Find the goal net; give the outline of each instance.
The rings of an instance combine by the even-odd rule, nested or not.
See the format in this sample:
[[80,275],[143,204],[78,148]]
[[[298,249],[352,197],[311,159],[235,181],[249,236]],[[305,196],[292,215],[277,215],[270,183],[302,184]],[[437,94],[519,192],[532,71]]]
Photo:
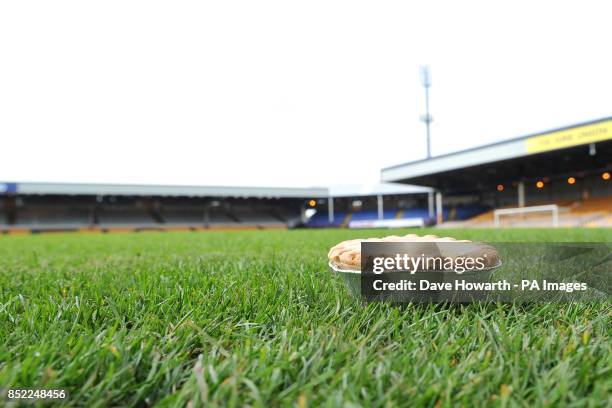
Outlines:
[[494,225],[497,229],[502,226],[536,226],[551,225],[554,227],[558,227],[559,223],[559,206],[552,204],[550,205],[545,205],[537,206],[500,209],[494,211]]

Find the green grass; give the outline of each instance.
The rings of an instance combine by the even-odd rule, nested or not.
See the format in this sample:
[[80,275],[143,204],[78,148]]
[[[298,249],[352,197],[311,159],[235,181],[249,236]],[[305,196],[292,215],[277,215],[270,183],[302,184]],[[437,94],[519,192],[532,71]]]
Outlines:
[[[201,406],[207,404],[270,406],[381,406],[401,404],[407,406],[612,406],[612,313],[610,304],[474,304],[465,306],[415,305],[399,307],[383,304],[361,305],[326,268],[327,248],[346,238],[389,234],[385,231],[326,230],[322,231],[159,233],[92,235],[78,234],[0,237],[0,388],[66,388],[70,395],[65,404],[77,406]],[[612,241],[612,230],[457,230],[442,232],[455,237],[499,241]]]

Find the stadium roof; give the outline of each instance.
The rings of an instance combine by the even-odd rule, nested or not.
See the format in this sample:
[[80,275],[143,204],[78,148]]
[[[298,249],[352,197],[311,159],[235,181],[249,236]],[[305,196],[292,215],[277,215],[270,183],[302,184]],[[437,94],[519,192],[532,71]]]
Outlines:
[[328,189],[319,187],[305,188],[279,187],[242,187],[220,186],[191,186],[169,185],[144,185],[122,184],[89,184],[67,183],[45,183],[25,182],[23,183],[0,183],[0,191],[22,194],[45,195],[99,195],[122,196],[182,196],[205,197],[286,198],[297,198],[328,197]]
[[[572,157],[564,157],[568,163],[573,161],[577,167],[583,161],[585,166],[607,166],[607,155],[612,137],[612,117],[521,137],[422,160],[415,161],[381,169],[381,180],[385,182],[402,182],[433,186],[439,189],[444,182],[442,175],[457,178],[453,181],[455,184],[469,181],[464,170],[473,169],[470,182],[485,177],[494,163],[507,164],[507,168],[490,176],[498,178],[511,175],[510,170],[518,171],[526,166],[532,168],[534,172],[555,171],[551,168],[555,163],[543,163],[541,159],[555,157],[560,153],[564,155],[576,152]],[[584,146],[593,143],[604,147],[597,155],[586,162]],[[511,174],[516,177],[521,174]]]
[[354,185],[346,186],[301,188],[287,187],[247,187],[225,186],[196,186],[162,185],[105,184],[51,183],[23,182],[21,183],[0,183],[0,193],[8,193],[32,195],[84,195],[107,196],[179,196],[202,197],[232,197],[255,198],[317,198],[380,195],[411,194],[429,192],[431,188],[389,183],[380,183],[369,185]]
[[352,185],[331,186],[329,190],[332,197],[361,197],[366,196],[389,195],[411,194],[426,193],[434,190],[430,188],[418,186],[395,183],[374,183],[376,184]]

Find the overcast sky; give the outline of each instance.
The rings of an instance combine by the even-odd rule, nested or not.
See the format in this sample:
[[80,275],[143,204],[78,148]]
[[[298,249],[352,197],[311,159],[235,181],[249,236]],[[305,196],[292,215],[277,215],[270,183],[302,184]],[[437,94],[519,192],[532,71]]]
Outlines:
[[433,150],[434,155],[612,115],[612,65],[610,22],[612,7],[603,2],[517,1],[510,2],[472,1],[457,2],[359,1],[107,1],[22,1],[0,2],[0,181],[50,181],[170,184],[311,186],[378,181],[382,167],[425,157],[425,126],[418,120],[424,109],[424,97],[419,78],[419,65],[430,64],[432,73],[431,101]]

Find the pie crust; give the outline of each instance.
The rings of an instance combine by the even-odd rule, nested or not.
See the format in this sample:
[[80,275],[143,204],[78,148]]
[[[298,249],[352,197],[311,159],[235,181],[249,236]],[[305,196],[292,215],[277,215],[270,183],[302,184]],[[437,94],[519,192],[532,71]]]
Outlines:
[[[432,242],[436,243],[461,242],[473,242],[468,240],[460,240],[450,237],[439,237],[435,235],[429,235],[421,236],[414,234],[410,234],[403,236],[399,236],[393,235],[381,238],[355,239],[341,242],[330,249],[328,256],[331,265],[339,269],[361,271],[361,242],[397,242],[424,243]],[[440,255],[449,257],[470,256],[485,256],[485,266],[490,267],[497,265],[499,261],[499,257],[497,251],[492,246],[481,243],[474,243],[473,246],[465,247],[459,248],[452,246],[443,246]],[[452,249],[463,249],[462,253],[458,253]]]

